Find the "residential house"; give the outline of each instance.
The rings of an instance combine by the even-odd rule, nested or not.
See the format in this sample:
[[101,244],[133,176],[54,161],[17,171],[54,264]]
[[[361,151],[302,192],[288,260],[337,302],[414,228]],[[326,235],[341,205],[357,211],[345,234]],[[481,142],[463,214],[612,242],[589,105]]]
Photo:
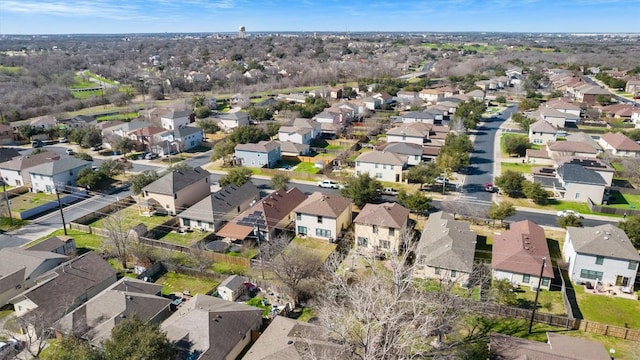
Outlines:
[[523,69],[519,67],[511,67],[505,71],[505,75],[510,78],[515,78],[519,77],[523,75]]
[[616,103],[603,107],[601,112],[601,116],[605,116],[611,118],[618,119],[625,122],[630,121],[633,111],[637,109],[633,104]]
[[534,173],[534,182],[540,184],[548,190],[553,192],[555,197],[576,202],[587,202],[589,198],[595,204],[601,204],[605,198],[607,183],[603,177],[598,172],[594,170],[575,163],[564,163],[555,170],[551,169],[546,169],[547,173]]
[[54,236],[46,239],[28,247],[27,250],[40,251],[45,251],[63,255],[67,256],[71,256],[75,254],[77,250],[76,245],[74,239],[68,236],[64,236]]
[[411,103],[419,99],[420,99],[419,95],[417,92],[413,91],[398,91],[396,96],[398,100],[398,102],[403,103]]
[[[14,142],[14,132],[13,128],[9,125],[4,124],[0,124],[0,145],[12,145]],[[0,156],[0,161],[7,161],[2,159]]]
[[294,187],[288,190],[279,189],[262,199],[229,222],[216,233],[219,237],[239,240],[252,239],[256,239],[256,230],[260,240],[268,241],[272,238],[279,232],[289,227],[295,217],[292,211],[308,197],[297,188]]
[[443,99],[441,99],[437,101],[443,100],[445,98],[450,98],[454,96],[459,94],[459,90],[451,87],[446,86],[437,88],[435,89],[438,90],[442,92],[443,94]]
[[57,125],[57,120],[55,117],[47,115],[48,116],[42,116],[31,120],[30,123],[31,127],[38,129],[48,129],[55,128]]
[[550,123],[544,120],[539,120],[529,126],[529,142],[539,145],[546,145],[548,142],[555,141],[557,133],[556,127]]
[[410,111],[401,115],[402,121],[404,123],[414,123],[414,122],[430,124],[434,124],[436,120],[436,117],[434,113],[427,111]]
[[598,96],[611,96],[611,93],[607,90],[597,85],[585,84],[586,85],[579,86],[576,90],[575,97],[578,102],[583,102],[588,104],[593,105],[597,102]]
[[432,104],[436,104],[440,100],[444,99],[445,95],[444,91],[440,89],[424,89],[420,91],[419,96],[421,99]]
[[114,144],[122,138],[130,137],[130,135],[133,131],[151,126],[151,124],[144,120],[133,120],[133,121],[122,123],[115,125],[111,126],[103,127],[102,131],[102,135],[104,140],[103,146],[108,149],[112,148],[112,144]]
[[403,171],[406,167],[408,163],[408,157],[389,152],[375,150],[368,152],[364,152],[356,158],[356,175],[367,173],[380,181],[397,182],[403,182]]
[[166,115],[170,113],[172,110],[171,108],[163,107],[157,107],[147,110],[141,110],[140,113],[141,116],[147,119],[152,123],[160,125],[161,123],[161,118]]
[[485,97],[485,92],[481,90],[478,90],[476,89],[464,94],[470,99],[473,99],[479,101],[484,101]]
[[138,148],[145,151],[159,153],[152,148],[162,141],[163,135],[169,134],[169,131],[164,128],[160,127],[149,126],[149,127],[140,128],[130,132],[126,136],[138,144]]
[[36,284],[36,279],[45,273],[53,269],[62,263],[67,260],[67,256],[46,251],[39,251],[8,247],[0,249],[0,308],[8,304],[9,300],[32,287]]
[[452,214],[441,212],[430,214],[418,244],[418,251],[420,258],[416,260],[418,265],[415,276],[421,278],[454,281],[463,286],[467,286],[473,269],[477,236],[475,232],[471,231],[468,223],[455,220]]
[[393,103],[394,101],[392,96],[385,92],[379,92],[374,94],[373,93],[372,97],[380,99],[382,101],[382,105],[389,105]]
[[249,116],[247,112],[239,112],[227,113],[221,113],[213,115],[213,118],[219,122],[221,126],[224,130],[229,131],[233,130],[238,127],[248,125],[250,124]]
[[410,166],[419,165],[423,160],[424,150],[428,148],[415,144],[411,143],[393,142],[389,142],[384,144],[376,149],[380,151],[392,153],[402,157],[407,156],[407,164]]
[[31,184],[31,178],[29,173],[29,169],[35,166],[58,160],[61,159],[59,155],[52,151],[47,150],[47,151],[33,155],[19,156],[7,161],[0,163],[0,175],[6,184],[10,186],[22,186]]
[[623,230],[611,224],[599,225],[601,226],[580,228],[576,227],[567,227],[563,248],[564,259],[568,266],[568,273],[571,280],[578,283],[589,281],[630,288],[625,291],[633,294],[640,256]]
[[44,192],[54,194],[58,192],[57,188],[61,186],[74,186],[78,175],[82,170],[91,166],[91,162],[86,161],[75,157],[69,157],[45,163],[28,168],[30,179],[32,192]]
[[596,158],[598,153],[598,149],[591,144],[587,142],[579,141],[552,141],[547,143],[547,148],[549,155],[552,159],[571,156],[573,157],[590,158]]
[[260,190],[250,181],[240,186],[231,184],[207,196],[179,214],[180,224],[181,228],[189,228],[200,229],[204,231],[217,231],[225,223],[241,213],[257,202],[260,198]]
[[579,116],[577,116],[572,113],[563,112],[550,107],[542,107],[537,111],[530,113],[528,116],[536,120],[543,120],[548,122],[552,124],[557,128],[565,128],[567,124],[575,124],[579,122]]
[[308,128],[312,129],[311,138],[313,139],[318,138],[321,134],[321,124],[316,121],[312,119],[302,118],[295,118],[292,124],[292,126],[299,128]]
[[12,148],[0,147],[0,165],[5,162],[17,157],[21,156],[21,154],[14,148]]
[[569,157],[561,158],[555,159],[555,167],[558,168],[564,164],[574,164],[579,165],[587,169],[594,171],[601,176],[605,183],[605,186],[610,187],[612,183],[615,170],[611,164],[604,159],[597,158],[595,159],[587,158]]
[[371,253],[375,252],[380,253],[396,254],[400,253],[403,241],[407,240],[404,232],[409,230],[408,224],[410,211],[397,203],[388,203],[379,204],[366,204],[361,211],[356,217],[354,221],[355,248],[358,252]]
[[306,236],[326,240],[333,242],[341,237],[342,232],[351,226],[352,220],[352,203],[349,199],[336,195],[327,194],[320,192],[314,192],[293,210],[296,217],[295,223],[296,233],[300,236]]
[[534,291],[538,284],[542,269],[542,277],[540,288],[548,290],[554,277],[553,269],[545,233],[543,228],[529,220],[524,220],[510,224],[510,229],[494,236],[491,262],[493,278],[499,280],[507,280],[514,285],[528,286]]
[[314,354],[320,356],[325,359],[349,359],[352,355],[347,353],[344,347],[332,341],[331,341],[328,329],[317,325],[288,318],[284,316],[276,316],[242,358],[242,360],[304,360],[309,358],[310,354]]
[[63,263],[51,271],[40,276],[35,286],[11,300],[17,316],[24,317],[32,324],[42,324],[51,326],[66,314],[92,298],[117,281],[117,272],[113,267],[93,251],[80,256]]
[[283,126],[279,128],[278,136],[278,140],[282,141],[286,141],[294,143],[301,144],[310,145],[312,138],[313,140],[314,128],[302,128],[294,126]]
[[526,149],[525,157],[526,163],[538,166],[547,165],[554,165],[554,160],[549,156],[548,151],[546,146],[541,145],[539,150],[533,149]]
[[366,97],[361,100],[364,104],[366,109],[373,110],[380,109],[382,104],[382,99],[373,97],[374,96],[368,96],[370,97]]
[[192,122],[193,115],[191,110],[171,110],[160,117],[161,125],[164,128],[168,130],[174,130],[180,127],[186,126]]
[[310,146],[305,144],[301,144],[288,141],[278,141],[280,148],[281,155],[283,158],[288,157],[296,157],[300,155],[305,155],[305,156],[310,154]]
[[630,119],[631,123],[635,124],[635,128],[640,128],[640,109],[638,109],[633,111]]
[[88,126],[92,126],[98,123],[94,116],[86,115],[78,115],[68,119],[62,119],[58,121],[59,127],[66,129],[83,128]]
[[633,95],[636,96],[640,95],[640,79],[630,79],[626,81],[625,92]]
[[243,276],[235,275],[231,275],[221,282],[217,288],[218,296],[222,299],[228,301],[235,301],[242,295],[246,293],[246,284],[249,280]]
[[508,360],[540,359],[549,360],[582,360],[586,359],[595,360],[610,360],[612,357],[602,343],[595,341],[553,332],[547,332],[547,341],[543,342],[532,340],[496,333],[490,334],[490,352],[495,359]]
[[142,188],[142,193],[144,198],[143,205],[152,208],[156,211],[167,213],[171,215],[176,215],[206,197],[210,194],[210,173],[199,167],[191,169],[174,170],[148,185]]
[[601,136],[599,142],[603,149],[610,151],[612,155],[616,156],[627,157],[640,157],[640,145],[625,135],[621,133],[606,133]]
[[111,338],[112,329],[124,319],[136,317],[144,323],[158,325],[171,314],[171,299],[162,296],[162,285],[147,282],[133,278],[124,277],[72,311],[62,317],[55,329],[62,334],[72,335],[88,341],[93,347],[102,348],[102,343]]
[[566,136],[566,141],[577,142],[582,142],[587,144],[591,146],[596,152],[596,154],[600,154],[602,152],[602,148],[592,136],[586,133],[582,132],[578,132],[576,133],[572,133]]
[[564,98],[556,98],[549,101],[544,104],[546,107],[554,109],[561,112],[573,115],[572,119],[579,118],[581,114],[581,107],[571,102]]
[[204,138],[204,134],[201,128],[196,127],[192,126],[182,126],[175,129],[172,133],[173,141],[177,143],[178,148],[182,151],[190,150],[198,146],[200,146]]
[[415,144],[421,146],[430,141],[429,136],[432,131],[432,125],[417,122],[419,123],[413,123],[403,124],[400,126],[389,129],[386,134],[388,143],[398,142]]
[[178,351],[178,358],[207,360],[212,359],[223,359],[227,360],[236,359],[250,343],[262,326],[262,309],[240,303],[232,302],[201,294],[196,294],[193,298],[187,301],[178,308],[179,309],[161,324],[161,330],[166,333],[166,337],[175,344]]
[[262,167],[273,168],[281,159],[281,153],[280,144],[276,141],[261,141],[257,143],[237,144],[235,148],[235,157],[243,166],[252,167]]

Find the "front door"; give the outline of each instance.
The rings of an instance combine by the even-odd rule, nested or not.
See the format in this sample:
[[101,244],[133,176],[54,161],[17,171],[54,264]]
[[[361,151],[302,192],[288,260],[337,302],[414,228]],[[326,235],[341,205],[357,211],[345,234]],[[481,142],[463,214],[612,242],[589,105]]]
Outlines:
[[616,284],[614,285],[618,286],[622,286],[623,278],[623,276],[619,275],[618,275],[616,279]]
[[400,174],[395,174],[395,182],[400,182]]

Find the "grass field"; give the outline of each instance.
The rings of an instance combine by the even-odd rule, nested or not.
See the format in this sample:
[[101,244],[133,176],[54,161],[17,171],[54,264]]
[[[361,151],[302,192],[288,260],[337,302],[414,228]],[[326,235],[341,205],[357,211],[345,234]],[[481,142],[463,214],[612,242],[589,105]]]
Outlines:
[[208,294],[215,290],[215,289],[219,284],[219,282],[202,277],[194,277],[182,274],[172,272],[168,272],[161,276],[156,282],[158,284],[163,285],[162,292],[163,295],[168,295],[177,292],[189,291],[192,295],[199,294]]
[[[76,244],[76,248],[85,248],[93,250],[99,249],[102,245],[104,238],[100,236],[93,234],[86,233],[75,230],[68,229],[67,232],[68,236],[72,237]],[[26,247],[34,245],[42,241],[51,237],[64,235],[64,229],[59,229],[41,238],[27,244]]]
[[12,75],[17,74],[21,71],[21,68],[16,66],[8,66],[0,65],[0,74]]
[[611,191],[611,196],[607,206],[610,207],[624,209],[640,209],[640,195],[628,194],[623,194],[617,191]]
[[116,120],[130,120],[138,117],[140,113],[136,112],[125,112],[127,113],[123,113],[111,115],[105,115],[96,117],[97,122]]
[[0,232],[5,232],[15,230],[19,228],[24,225],[28,224],[28,220],[13,219],[13,220],[8,217],[0,217]]
[[295,172],[312,174],[316,174],[322,169],[316,168],[314,163],[306,162],[301,162],[295,167],[293,171]]
[[[11,208],[13,212],[22,212],[36,207],[52,201],[57,201],[57,196],[53,194],[43,193],[37,193],[27,192],[29,193],[22,194],[11,199]],[[60,196],[62,199],[65,195],[60,194]]]
[[585,319],[605,324],[636,329],[640,329],[640,301],[612,297],[603,295],[585,293],[584,287],[576,285],[574,287],[579,307]]
[[195,230],[191,232],[179,233],[172,231],[158,240],[162,241],[180,245],[185,246],[189,246],[193,244],[202,239],[212,233]]
[[524,163],[522,163],[501,162],[501,172],[503,173],[508,170],[519,172],[525,174],[531,174],[533,168],[531,164]]
[[[157,214],[150,217],[142,216],[139,213],[138,207],[135,205],[123,209],[116,213],[109,215],[121,223],[125,229],[129,229],[141,223],[145,224],[149,230],[170,219],[167,215],[161,215]],[[103,218],[95,221],[88,225],[105,229],[111,225],[110,221]]]
[[296,236],[291,242],[300,245],[312,250],[319,256],[324,260],[328,258],[330,254],[334,251],[337,245],[329,242],[325,240],[316,239],[308,237],[303,239]]

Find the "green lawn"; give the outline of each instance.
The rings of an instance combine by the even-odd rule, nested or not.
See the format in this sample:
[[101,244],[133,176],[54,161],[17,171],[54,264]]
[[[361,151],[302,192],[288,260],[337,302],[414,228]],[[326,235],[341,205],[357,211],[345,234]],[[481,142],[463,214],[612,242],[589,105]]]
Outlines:
[[221,274],[238,275],[245,275],[249,273],[249,268],[243,267],[243,266],[225,263],[215,263],[210,266],[210,270],[217,273]]
[[[539,294],[538,303],[538,308],[540,312],[563,315],[567,314],[565,310],[561,291],[553,291],[541,290]],[[520,291],[516,293],[519,304],[518,306],[520,307],[532,309],[535,297],[535,292],[526,287],[521,287]]]
[[300,315],[297,319],[297,320],[305,322],[307,322],[315,317],[315,315],[313,309],[308,307],[303,307]]
[[[478,301],[480,300],[480,292],[478,287],[470,288],[471,289],[462,288],[457,282],[450,291],[454,295],[459,297],[468,298]],[[447,286],[449,284],[440,283],[440,281],[433,279],[416,279],[416,286],[420,289],[424,290],[428,292],[434,292],[443,291],[442,285]]]
[[610,207],[625,209],[640,209],[640,195],[628,194],[623,194],[617,191],[611,191],[611,197],[609,201],[607,206]]
[[308,237],[303,239],[298,237],[295,237],[292,242],[303,246],[313,250],[316,253],[325,261],[329,256],[335,249],[337,245],[333,243],[329,243],[327,240],[316,239]]
[[503,173],[508,170],[519,172],[525,174],[531,174],[533,168],[531,164],[524,163],[519,163],[501,162],[501,172]]
[[627,326],[634,329],[640,329],[640,301],[612,297],[603,295],[585,293],[584,287],[576,285],[574,287],[579,307],[585,319],[600,323],[623,327]]
[[293,171],[295,172],[313,174],[317,174],[321,169],[315,167],[315,164],[310,162],[301,162],[295,167]]
[[76,75],[74,78],[75,82],[71,87],[73,89],[81,89],[94,88],[100,85],[96,83],[88,80],[86,80],[81,76]]
[[139,112],[128,112],[124,113],[109,115],[105,115],[96,117],[96,120],[99,122],[115,120],[128,120],[136,118],[139,116]]
[[102,95],[102,90],[95,90],[93,91],[74,91],[73,90],[72,95],[75,99],[82,100],[88,99],[88,98]]
[[16,66],[8,66],[0,65],[0,74],[4,74],[11,75],[19,73],[21,70],[21,68]]
[[[110,215],[121,221],[124,227],[129,229],[141,223],[146,224],[148,231],[170,219],[167,215],[163,215],[157,214],[150,217],[144,216],[140,216],[138,207],[134,205],[123,209],[118,212],[118,213]],[[102,218],[87,225],[105,229],[110,225],[108,220]]]
[[163,295],[167,295],[176,292],[189,291],[192,295],[199,294],[208,294],[215,290],[215,289],[219,284],[219,282],[202,277],[194,277],[173,272],[167,272],[156,281],[157,284],[163,285],[162,292]]
[[[550,210],[563,210],[567,209],[576,211],[582,214],[593,214],[588,207],[586,203],[573,202],[556,200],[555,199],[549,200],[549,205],[539,205],[532,202],[531,200],[522,198],[512,198],[508,197],[503,199],[510,202],[515,206],[529,207],[534,208]],[[608,215],[606,214],[600,214],[603,215]]]
[[179,233],[172,231],[158,240],[162,241],[180,245],[185,246],[189,246],[201,240],[212,232],[206,232],[195,230],[191,232]]
[[[35,193],[29,192],[18,196],[11,199],[11,208],[13,212],[22,212],[36,207],[52,201],[57,201],[57,197],[53,194],[41,193]],[[62,194],[59,196],[62,198],[67,196]]]
[[330,144],[325,147],[326,150],[338,150],[340,151],[345,150],[349,147],[345,146],[336,144]]
[[19,228],[24,225],[28,224],[28,220],[12,219],[8,218],[10,217],[0,217],[0,232],[5,232],[15,230]]
[[[68,236],[73,237],[77,248],[85,248],[94,250],[100,248],[105,238],[94,234],[90,234],[82,232],[76,230],[72,230],[68,229],[67,232]],[[28,247],[36,244],[44,240],[54,236],[60,236],[64,235],[64,229],[59,229],[45,236],[26,245]]]
[[614,168],[616,172],[624,172],[626,170],[622,164],[618,162],[612,161],[611,164]]

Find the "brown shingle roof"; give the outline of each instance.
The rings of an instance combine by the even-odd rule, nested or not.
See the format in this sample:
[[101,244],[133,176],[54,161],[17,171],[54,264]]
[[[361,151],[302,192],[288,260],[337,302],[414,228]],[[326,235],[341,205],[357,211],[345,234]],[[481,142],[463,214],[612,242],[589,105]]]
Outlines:
[[366,204],[362,210],[355,219],[353,223],[357,223],[367,225],[377,225],[390,228],[401,229],[407,224],[410,211],[397,203],[391,203],[378,204]]
[[407,161],[407,156],[401,156],[394,153],[379,151],[375,151],[365,152],[357,157],[356,162],[361,161],[361,162],[372,163],[385,164],[396,165],[403,166]]
[[583,142],[569,141],[552,141],[547,144],[549,150],[554,151],[577,152],[594,154],[597,153],[596,149],[592,146],[588,144]]
[[533,132],[548,133],[554,133],[558,130],[555,127],[555,126],[544,120],[539,120],[530,126],[530,130]]
[[496,270],[508,271],[513,273],[524,274],[535,276],[539,275],[543,257],[546,257],[546,265],[543,272],[543,276],[552,279],[554,278],[548,246],[543,228],[529,220],[516,222],[511,224],[510,229],[494,237],[492,253],[492,268]]
[[607,133],[602,135],[601,139],[606,142],[615,149],[619,151],[640,151],[640,145],[635,142],[622,133]]
[[297,213],[301,213],[336,218],[342,214],[347,209],[351,209],[352,202],[348,199],[340,196],[327,194],[320,192],[315,192],[293,210]]

